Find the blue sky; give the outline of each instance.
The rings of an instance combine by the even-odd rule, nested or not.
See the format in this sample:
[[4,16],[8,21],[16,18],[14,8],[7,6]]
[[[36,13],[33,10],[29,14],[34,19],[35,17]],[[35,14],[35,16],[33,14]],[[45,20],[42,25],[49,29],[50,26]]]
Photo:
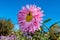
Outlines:
[[49,18],[53,18],[52,19],[51,21],[47,23],[48,27],[54,23],[55,22],[60,20],[60,0],[0,0],[0,18],[11,19],[14,24],[16,24],[15,27],[15,29],[18,29],[17,24],[17,16],[18,12],[21,8],[21,7],[26,5],[29,4],[34,4],[42,8],[43,11],[44,9],[44,15],[45,13],[44,20]]

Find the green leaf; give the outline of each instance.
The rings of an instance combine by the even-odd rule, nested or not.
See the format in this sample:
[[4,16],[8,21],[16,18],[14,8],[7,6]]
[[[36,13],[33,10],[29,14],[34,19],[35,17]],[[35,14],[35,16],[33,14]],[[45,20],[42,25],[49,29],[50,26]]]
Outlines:
[[58,23],[60,23],[60,21],[56,22],[50,26],[50,28],[54,26],[54,25],[57,26],[55,25],[59,26]]
[[48,19],[43,22],[44,23],[46,23],[52,20],[51,18]]

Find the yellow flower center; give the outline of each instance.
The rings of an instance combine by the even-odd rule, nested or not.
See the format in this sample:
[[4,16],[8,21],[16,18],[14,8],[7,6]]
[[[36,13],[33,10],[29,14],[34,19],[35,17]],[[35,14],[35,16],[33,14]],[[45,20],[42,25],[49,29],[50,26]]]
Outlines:
[[32,12],[29,12],[26,17],[26,21],[29,22],[31,21],[33,17],[31,13]]

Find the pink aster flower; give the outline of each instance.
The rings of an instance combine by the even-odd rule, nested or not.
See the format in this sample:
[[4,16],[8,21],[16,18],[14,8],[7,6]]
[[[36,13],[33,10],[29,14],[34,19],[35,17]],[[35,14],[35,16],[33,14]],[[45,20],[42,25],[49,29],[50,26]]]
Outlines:
[[20,26],[20,30],[24,32],[29,32],[33,33],[37,30],[39,30],[43,19],[42,16],[43,18],[43,10],[42,12],[41,8],[37,7],[34,5],[26,5],[26,7],[22,7],[22,10],[19,11],[18,16],[18,22]]

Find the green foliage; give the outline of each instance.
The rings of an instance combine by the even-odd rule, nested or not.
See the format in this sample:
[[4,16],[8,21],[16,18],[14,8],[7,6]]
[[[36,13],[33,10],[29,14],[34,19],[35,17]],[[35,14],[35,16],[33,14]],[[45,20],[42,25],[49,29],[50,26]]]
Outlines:
[[[50,40],[52,39],[55,39],[56,38],[57,40],[60,40],[60,37],[59,34],[57,33],[59,37],[56,37],[55,32],[54,32],[54,29],[58,28],[59,26],[58,24],[59,22],[57,22],[51,25],[49,29],[45,24],[46,23],[48,22],[51,21],[51,18],[48,19],[43,22],[43,25],[40,27],[41,28],[41,30],[36,31],[33,35],[32,33],[29,33],[29,35],[25,36],[23,35],[23,32],[19,30],[16,31],[13,31],[15,36],[16,36],[17,40],[49,40],[49,37],[51,37]],[[14,28],[14,25],[12,23],[11,20],[8,19],[8,20],[5,20],[5,19],[0,19],[0,37],[1,35],[6,36],[12,33],[12,30]],[[43,27],[46,27],[49,30],[49,32],[42,32],[44,30]],[[31,38],[28,37],[31,36]],[[42,26],[44,26],[42,27]]]
[[10,20],[0,19],[0,35],[6,36],[10,34],[12,29],[14,26]]
[[58,23],[60,22],[55,22],[55,23],[51,25],[49,29],[50,29],[50,35],[52,39],[57,39],[56,32],[58,32],[54,30],[59,27]]

